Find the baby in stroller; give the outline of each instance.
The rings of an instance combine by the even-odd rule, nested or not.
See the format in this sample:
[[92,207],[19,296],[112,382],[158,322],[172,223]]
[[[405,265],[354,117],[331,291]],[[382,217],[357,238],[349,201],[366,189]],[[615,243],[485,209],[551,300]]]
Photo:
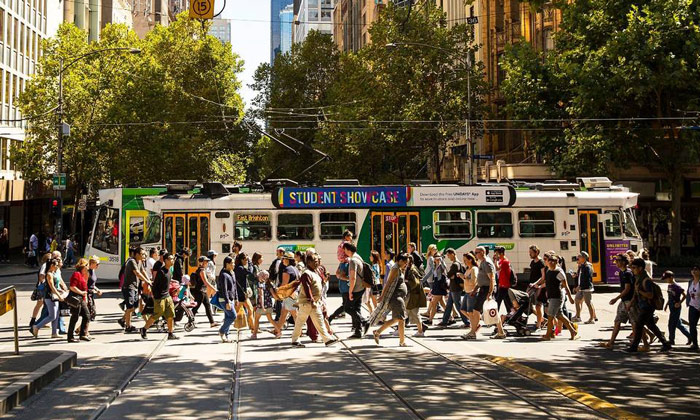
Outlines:
[[532,303],[535,299],[536,290],[533,288],[528,288],[528,291],[522,291],[511,288],[508,291],[508,296],[512,303],[512,310],[506,317],[506,324],[515,327],[516,331],[516,336],[527,336],[531,335],[532,330],[528,328],[527,321],[533,307]]
[[191,309],[197,305],[189,290],[190,277],[188,275],[184,275],[182,279],[182,284],[175,280],[172,280],[170,284],[169,291],[175,306],[175,316],[174,320],[176,323],[181,321],[187,315],[187,321],[184,327],[185,332],[191,332],[195,327],[195,317]]

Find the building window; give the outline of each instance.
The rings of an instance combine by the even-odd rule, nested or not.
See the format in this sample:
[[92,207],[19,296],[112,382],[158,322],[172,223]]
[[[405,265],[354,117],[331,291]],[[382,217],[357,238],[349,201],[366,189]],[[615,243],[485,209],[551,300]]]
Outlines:
[[237,213],[235,215],[235,240],[253,240],[268,241],[272,239],[271,230],[271,217],[269,214]]
[[356,236],[356,213],[337,213],[320,213],[320,239],[326,240],[335,239],[342,239],[344,231],[349,230]]
[[513,235],[513,231],[512,214],[509,212],[479,212],[477,215],[477,233],[479,238],[511,238]]
[[520,234],[521,237],[555,237],[555,228],[554,211],[520,211],[518,215]]
[[314,233],[313,216],[310,214],[289,214],[283,213],[278,215],[277,238],[280,240],[312,240],[314,237]]
[[331,20],[331,11],[329,10],[322,10],[321,15],[321,20],[324,21],[330,22]]
[[318,9],[309,9],[308,14],[308,21],[313,22],[318,21],[319,19],[319,13]]
[[433,221],[434,235],[435,239],[470,239],[472,236],[472,227],[471,213],[464,211],[436,211],[433,216]]

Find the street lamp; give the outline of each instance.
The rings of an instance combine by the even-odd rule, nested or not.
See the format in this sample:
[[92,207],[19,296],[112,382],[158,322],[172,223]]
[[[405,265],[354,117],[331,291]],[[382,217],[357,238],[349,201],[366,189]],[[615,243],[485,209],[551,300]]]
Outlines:
[[[58,102],[57,110],[58,118],[58,134],[57,157],[57,170],[58,174],[63,173],[63,136],[69,134],[69,127],[63,123],[63,73],[74,64],[87,57],[94,55],[112,51],[119,51],[128,52],[134,54],[139,54],[142,50],[128,47],[115,47],[113,48],[108,48],[92,51],[81,55],[75,58],[66,65],[64,65],[64,59],[59,56],[59,79]],[[62,194],[62,190],[59,189],[56,191],[60,208],[59,218],[57,222],[57,233],[59,240],[62,240],[62,211],[63,207]]]
[[[468,105],[465,134],[468,147],[468,184],[473,186],[473,157],[474,153],[473,143],[471,137],[471,126],[470,122],[471,118],[471,96],[470,75],[472,68],[471,57],[468,53],[466,61],[461,61],[467,65],[467,85]],[[393,50],[402,45],[424,47],[433,49],[450,54],[453,52],[444,48],[428,44],[417,42],[391,42],[384,45],[387,50]],[[458,59],[463,60],[459,56]]]

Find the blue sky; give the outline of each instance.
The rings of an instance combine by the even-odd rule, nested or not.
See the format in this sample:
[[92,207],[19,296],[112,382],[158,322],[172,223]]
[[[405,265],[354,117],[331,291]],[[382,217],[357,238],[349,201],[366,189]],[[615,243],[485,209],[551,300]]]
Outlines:
[[[223,18],[232,19],[232,43],[233,51],[239,55],[244,61],[244,72],[239,76],[243,84],[241,94],[246,104],[250,105],[255,93],[248,86],[253,80],[254,73],[259,64],[263,62],[269,62],[270,40],[270,0],[227,0],[226,6],[222,14]],[[223,0],[217,0],[217,7],[221,4]]]

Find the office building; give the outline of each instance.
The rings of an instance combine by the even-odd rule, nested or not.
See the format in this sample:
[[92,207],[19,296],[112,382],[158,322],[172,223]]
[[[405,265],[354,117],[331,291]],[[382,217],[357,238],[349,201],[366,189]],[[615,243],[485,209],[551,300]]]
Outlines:
[[[291,29],[292,22],[287,25],[282,22],[283,12],[286,9],[291,8],[292,12],[291,17],[287,17],[286,13],[284,17],[291,22],[295,21],[293,12],[294,0],[271,0],[270,25],[271,40],[270,51],[270,62],[272,65],[277,54],[281,52],[283,26],[291,32],[292,28]],[[291,43],[291,34],[287,38],[289,43]]]
[[231,24],[232,24],[230,19],[224,19],[217,17],[212,20],[210,29],[209,30],[209,34],[217,38],[223,43],[231,43]]
[[280,36],[280,53],[283,54],[291,51],[291,48],[293,40],[293,30],[294,20],[293,5],[289,3],[280,13],[279,17],[281,29]]
[[293,32],[293,42],[298,43],[303,42],[310,31],[315,30],[325,34],[331,35],[333,31],[333,18],[334,0],[300,0],[298,10],[295,6],[295,17],[296,22]]

